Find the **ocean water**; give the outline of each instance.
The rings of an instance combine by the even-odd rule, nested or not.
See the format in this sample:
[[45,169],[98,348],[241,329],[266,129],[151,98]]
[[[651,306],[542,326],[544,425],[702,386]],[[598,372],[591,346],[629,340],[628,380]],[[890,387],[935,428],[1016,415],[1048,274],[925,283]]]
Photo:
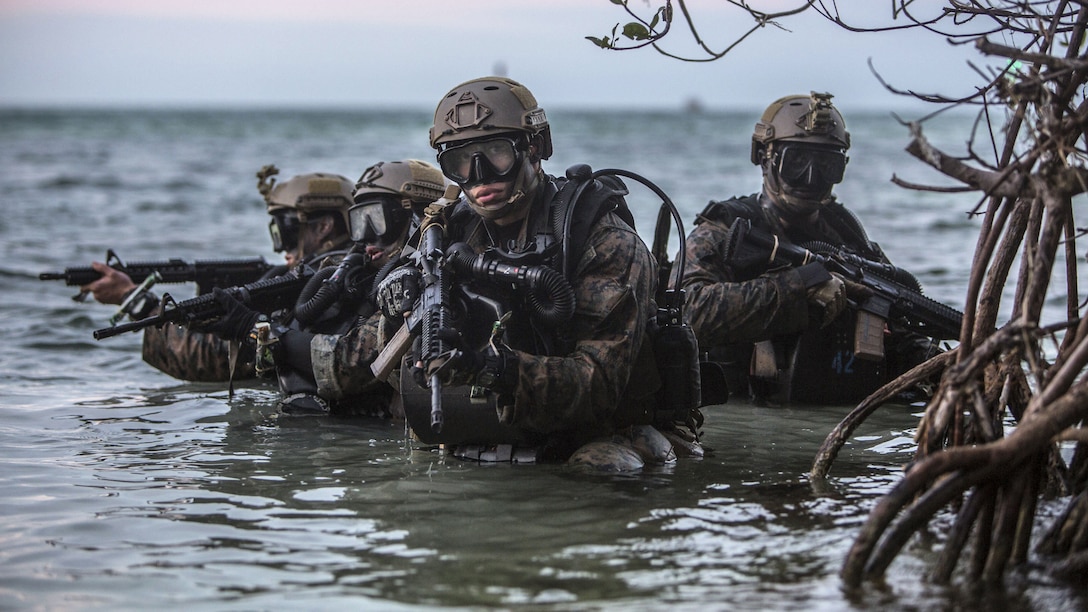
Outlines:
[[[232,400],[223,385],[177,382],[140,361],[138,333],[95,342],[90,332],[106,325],[114,307],[72,302],[73,288],[38,280],[37,273],[102,260],[109,248],[125,259],[252,257],[274,259],[254,173],[264,164],[277,163],[284,178],[310,171],[336,172],[354,180],[374,161],[434,157],[427,145],[428,111],[131,110],[8,110],[0,110],[0,343],[0,609],[399,609],[464,608],[755,610],[1085,609],[1086,590],[1052,582],[1036,569],[1016,570],[1004,586],[983,591],[926,582],[948,515],[909,543],[883,582],[846,593],[837,575],[846,552],[873,503],[896,482],[911,453],[920,406],[892,406],[877,412],[853,437],[823,484],[805,478],[820,442],[851,406],[758,408],[739,398],[705,409],[707,457],[627,476],[589,476],[557,466],[481,465],[450,459],[411,444],[401,424],[367,420],[277,419],[274,390],[259,384],[240,385]],[[552,111],[555,154],[545,167],[557,175],[576,162],[636,171],[659,185],[676,203],[687,226],[708,200],[758,191],[759,172],[747,159],[755,114]],[[854,144],[846,180],[837,190],[896,264],[915,272],[930,296],[960,309],[979,224],[967,214],[978,202],[974,195],[907,191],[889,183],[893,175],[918,183],[950,184],[903,152],[909,132],[887,113],[848,116]],[[946,116],[926,128],[932,140],[953,150],[967,139],[970,119]],[[632,184],[639,229],[649,241],[659,201]],[[191,286],[169,286],[178,300],[193,295]],[[1057,290],[1047,307],[1061,313],[1063,296]],[[1044,503],[1043,516],[1053,516],[1062,506]]]

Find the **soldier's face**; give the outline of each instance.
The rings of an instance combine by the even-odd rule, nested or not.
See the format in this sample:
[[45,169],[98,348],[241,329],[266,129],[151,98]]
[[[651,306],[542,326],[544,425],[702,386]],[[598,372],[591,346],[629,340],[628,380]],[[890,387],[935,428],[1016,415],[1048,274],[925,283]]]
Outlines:
[[508,202],[513,193],[514,180],[475,185],[469,188],[466,195],[477,208],[487,211],[498,211]]

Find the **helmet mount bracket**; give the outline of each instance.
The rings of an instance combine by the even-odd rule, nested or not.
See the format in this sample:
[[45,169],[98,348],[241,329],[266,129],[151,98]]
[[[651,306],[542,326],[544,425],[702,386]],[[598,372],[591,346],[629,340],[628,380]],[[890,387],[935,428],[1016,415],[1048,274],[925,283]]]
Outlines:
[[455,130],[459,130],[479,125],[492,114],[492,109],[481,103],[473,92],[469,91],[462,94],[455,105],[450,109],[445,118],[445,123]]

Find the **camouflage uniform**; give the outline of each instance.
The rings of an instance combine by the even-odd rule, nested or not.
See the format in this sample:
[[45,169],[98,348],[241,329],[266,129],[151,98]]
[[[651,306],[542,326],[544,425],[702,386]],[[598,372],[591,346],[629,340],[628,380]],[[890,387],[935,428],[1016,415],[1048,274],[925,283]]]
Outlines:
[[[682,285],[686,293],[686,314],[702,348],[731,367],[730,383],[735,393],[751,382],[757,399],[764,399],[776,390],[747,379],[753,343],[765,340],[785,341],[807,335],[816,343],[829,343],[832,335],[853,334],[853,313],[849,310],[828,327],[821,330],[813,320],[801,275],[793,268],[745,268],[727,260],[723,251],[730,226],[738,218],[748,218],[754,227],[762,228],[793,244],[820,242],[833,245],[873,261],[890,263],[878,244],[869,241],[856,217],[837,201],[825,202],[816,221],[786,228],[771,208],[760,205],[761,196],[757,194],[720,202],[713,202],[699,215],[686,243],[687,263]],[[834,372],[827,373],[827,385],[846,384],[852,387],[840,397],[862,398],[882,384],[932,355],[936,350],[933,341],[920,335],[892,329],[892,335],[886,337],[887,362],[866,373],[872,377],[863,387],[858,380],[837,379]],[[823,365],[806,363],[797,365],[799,370],[812,369]],[[868,364],[857,363],[857,369],[871,368]],[[802,396],[791,399],[815,401]]]
[[[499,420],[524,433],[527,438],[553,443],[556,455],[566,455],[585,442],[631,424],[649,422],[659,378],[644,341],[647,323],[657,308],[651,297],[656,289],[656,264],[637,233],[613,213],[607,213],[593,228],[578,258],[571,284],[575,294],[576,310],[571,320],[564,326],[563,343],[571,348],[563,354],[539,354],[537,347],[511,345],[518,357],[517,383],[510,405],[503,406]],[[375,383],[369,366],[400,323],[378,314],[345,335],[313,343],[315,371],[319,362],[318,349],[325,353],[327,377],[318,376],[329,389],[342,393],[356,391]],[[465,241],[478,253],[492,246],[491,237],[505,245],[507,237],[524,247],[526,235],[500,237],[493,226],[488,229],[464,201],[459,202],[448,227],[451,242]],[[549,216],[549,207],[533,203],[529,224]],[[536,196],[541,198],[553,178],[547,176]]]
[[[593,227],[574,268],[573,278],[568,279],[575,294],[576,311],[564,331],[572,350],[562,355],[536,355],[530,346],[511,346],[518,354],[519,371],[512,405],[504,406],[499,420],[520,430],[563,438],[565,443],[580,444],[636,422],[647,423],[653,406],[652,393],[657,390],[658,375],[644,344],[647,323],[657,311],[652,296],[656,293],[657,267],[645,244],[634,230],[613,213],[608,213]],[[493,246],[480,218],[473,215],[471,222],[450,229],[451,233],[461,230],[464,240],[478,252]],[[548,215],[549,208],[534,204],[531,215]]]
[[379,311],[370,316],[361,324],[353,327],[344,334],[316,334],[311,341],[310,348],[314,375],[319,395],[326,398],[336,399],[369,393],[376,388],[387,387],[387,383],[376,380],[370,368],[390,334],[382,332],[388,328],[388,322]]
[[[142,347],[142,357],[146,363],[177,379],[195,382],[224,382],[232,380],[248,380],[256,377],[254,366],[255,351],[253,345],[247,342],[239,343],[232,375],[230,343],[211,333],[201,332],[177,325],[169,324],[160,328],[150,327],[145,330]],[[304,265],[335,265],[343,255],[346,242],[341,242],[328,250],[310,257]],[[273,269],[266,277],[286,273],[286,267],[281,266]]]
[[[658,463],[675,456],[668,442],[652,445],[667,452],[640,452],[638,428],[650,431],[661,382],[647,328],[656,319],[657,264],[637,233],[622,196],[628,192],[619,180],[595,175],[587,165],[571,166],[566,173],[569,181],[544,174],[540,163],[552,157],[553,147],[549,120],[529,89],[513,79],[488,75],[456,85],[438,102],[429,136],[443,175],[458,185],[464,195],[453,210],[444,209],[446,238],[437,238],[438,229],[425,224],[421,285],[425,297],[436,289],[432,263],[464,269],[464,260],[473,259],[473,280],[455,277],[453,291],[473,304],[450,314],[454,329],[432,330],[441,341],[425,349],[446,351],[428,358],[424,375],[451,387],[442,389],[442,413],[427,414],[428,433],[421,431],[420,408],[437,409],[430,396],[419,398],[416,386],[401,382],[406,417],[419,439],[455,446],[453,454],[471,459],[473,449],[492,447],[504,457],[512,447],[535,447],[540,459],[580,462],[580,450],[593,441],[602,448],[636,450],[626,455],[584,457],[587,464],[637,470],[645,461]],[[491,265],[478,257],[492,248],[515,268],[551,283],[555,272],[567,282],[545,289],[570,320],[539,311],[532,299],[520,294],[510,276],[500,284],[479,278],[493,273],[475,267]],[[406,270],[378,288],[386,315],[405,311],[394,284],[411,272]],[[446,253],[445,264],[433,261],[435,240],[466,244],[477,256]],[[458,421],[444,418],[448,399],[473,417]],[[454,436],[457,422],[469,428]],[[488,323],[480,344],[480,322]]]

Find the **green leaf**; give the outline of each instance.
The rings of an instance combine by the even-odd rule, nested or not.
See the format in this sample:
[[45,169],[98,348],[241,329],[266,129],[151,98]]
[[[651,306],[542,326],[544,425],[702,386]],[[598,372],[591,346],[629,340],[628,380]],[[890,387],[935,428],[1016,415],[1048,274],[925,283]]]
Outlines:
[[590,36],[584,37],[599,47],[603,49],[607,49],[611,48],[610,39],[607,37],[601,38]]
[[641,24],[634,22],[632,22],[625,25],[623,29],[622,34],[626,37],[633,40],[645,40],[650,37],[649,32],[646,27]]

